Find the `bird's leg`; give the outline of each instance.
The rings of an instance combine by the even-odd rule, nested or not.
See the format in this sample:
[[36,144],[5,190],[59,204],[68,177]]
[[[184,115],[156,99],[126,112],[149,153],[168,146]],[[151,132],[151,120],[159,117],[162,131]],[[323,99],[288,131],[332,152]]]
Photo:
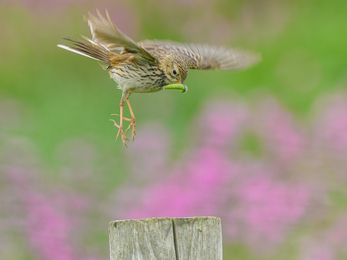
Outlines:
[[131,122],[129,126],[128,127],[125,132],[127,133],[127,131],[131,128],[129,127],[133,126],[132,133],[132,139],[133,141],[136,134],[135,132],[136,122],[135,117],[133,112],[128,98],[126,99],[128,106],[129,110],[131,114],[132,119],[126,119],[126,120]]
[[114,120],[110,119],[110,120],[114,122],[114,127],[115,125],[118,129],[119,128],[116,138],[116,140],[118,139],[119,135],[120,135],[124,146],[127,147],[125,141],[125,140],[129,141],[125,135],[123,129],[123,113],[124,101],[122,100],[120,104],[120,124],[118,125]]

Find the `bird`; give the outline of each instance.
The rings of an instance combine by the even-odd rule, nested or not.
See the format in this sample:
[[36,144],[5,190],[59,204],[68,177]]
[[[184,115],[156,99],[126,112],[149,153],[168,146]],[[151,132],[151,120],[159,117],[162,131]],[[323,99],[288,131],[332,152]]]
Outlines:
[[[109,74],[112,79],[118,84],[118,88],[122,90],[122,94],[120,102],[120,114],[113,114],[120,117],[119,125],[115,120],[110,119],[118,129],[116,140],[120,137],[125,147],[127,147],[126,142],[130,140],[124,135],[132,128],[132,140],[134,140],[136,123],[135,117],[129,101],[129,98],[132,93],[148,93],[160,91],[166,86],[172,84],[182,84],[185,92],[186,90],[185,81],[188,77],[189,69],[208,70],[236,70],[248,68],[260,61],[260,54],[256,53],[243,51],[242,49],[234,49],[204,44],[185,43],[163,40],[147,40],[136,42],[118,29],[111,19],[107,10],[105,10],[106,17],[97,10],[95,15],[88,13],[88,17],[84,16],[84,20],[88,23],[91,31],[92,39],[82,35],[83,40],[67,37],[64,39],[70,42],[70,46],[58,44],[58,47],[91,58],[100,62],[102,66]],[[123,109],[126,102],[130,112],[131,118],[127,118],[123,116]],[[123,121],[131,122],[125,131]]]

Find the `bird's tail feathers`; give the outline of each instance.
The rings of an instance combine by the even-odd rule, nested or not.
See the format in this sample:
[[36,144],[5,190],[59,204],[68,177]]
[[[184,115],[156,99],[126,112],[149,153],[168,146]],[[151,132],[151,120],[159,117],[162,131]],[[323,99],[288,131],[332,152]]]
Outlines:
[[110,64],[110,60],[111,52],[103,45],[84,36],[82,36],[87,42],[72,38],[69,37],[64,39],[69,41],[73,43],[74,47],[67,46],[63,45],[58,45],[58,47],[62,48],[69,51],[74,52],[81,55],[100,61],[109,65]]

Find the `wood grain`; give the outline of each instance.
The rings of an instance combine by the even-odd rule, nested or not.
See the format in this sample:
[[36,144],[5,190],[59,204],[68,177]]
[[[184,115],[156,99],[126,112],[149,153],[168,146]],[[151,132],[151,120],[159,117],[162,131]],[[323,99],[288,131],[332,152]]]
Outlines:
[[195,217],[193,218],[155,218],[135,220],[123,220],[110,222],[109,230],[110,256],[110,260],[192,260],[222,260],[222,248],[221,219],[214,217]]
[[221,219],[214,217],[196,217],[194,218],[177,218],[173,219],[175,235],[176,239],[176,247],[177,259],[182,260],[190,260],[194,259],[205,260],[222,260],[222,242]]

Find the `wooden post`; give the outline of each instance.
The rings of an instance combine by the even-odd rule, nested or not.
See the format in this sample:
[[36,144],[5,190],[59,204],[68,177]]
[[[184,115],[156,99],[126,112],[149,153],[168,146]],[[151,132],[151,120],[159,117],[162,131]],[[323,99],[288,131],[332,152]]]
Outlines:
[[221,220],[216,217],[195,217],[191,218],[153,218],[134,220],[123,220],[110,222],[109,229],[110,255],[110,260],[222,260],[222,243]]

